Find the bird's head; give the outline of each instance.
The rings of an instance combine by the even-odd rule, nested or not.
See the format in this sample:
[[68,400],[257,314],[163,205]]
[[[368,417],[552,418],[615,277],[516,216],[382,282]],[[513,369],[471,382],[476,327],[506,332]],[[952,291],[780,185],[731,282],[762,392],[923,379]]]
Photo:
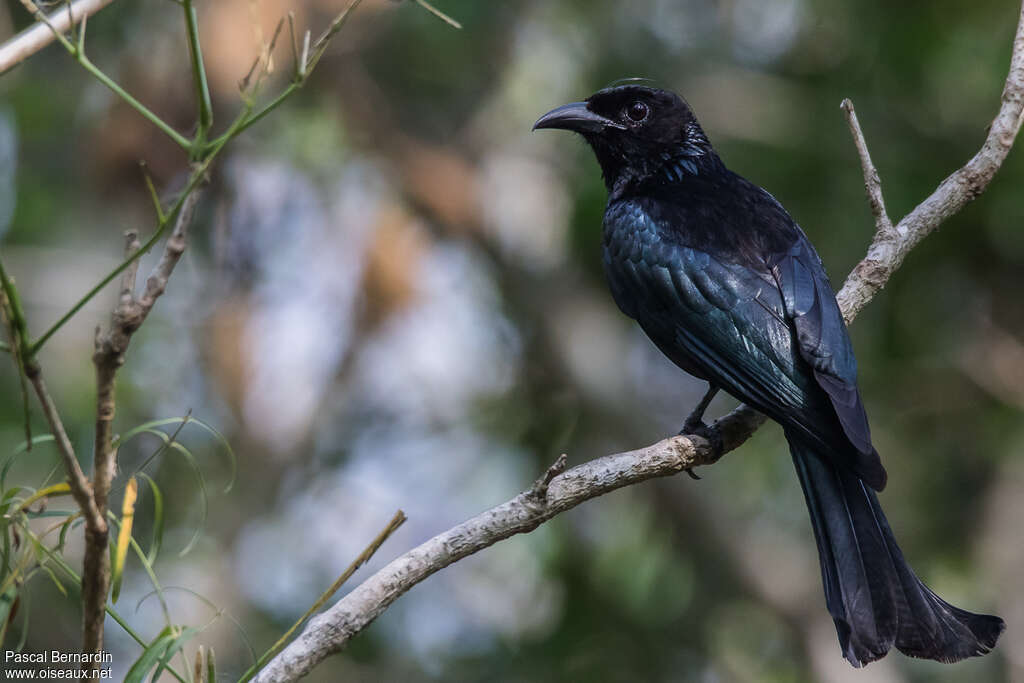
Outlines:
[[566,104],[543,115],[534,125],[533,129],[556,128],[580,133],[593,149],[602,168],[609,190],[639,181],[680,182],[689,174],[697,174],[704,163],[718,163],[718,159],[693,113],[681,97],[669,91],[636,85],[624,85],[601,90],[584,101]]

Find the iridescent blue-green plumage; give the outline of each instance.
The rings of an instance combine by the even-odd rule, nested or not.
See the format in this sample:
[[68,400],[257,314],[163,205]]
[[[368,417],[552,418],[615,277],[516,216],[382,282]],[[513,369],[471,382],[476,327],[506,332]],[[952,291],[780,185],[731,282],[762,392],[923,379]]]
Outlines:
[[1004,623],[998,617],[972,614],[945,603],[918,580],[904,560],[873,491],[884,488],[887,476],[872,442],[866,413],[857,387],[857,365],[847,330],[819,257],[797,224],[770,194],[725,168],[685,103],[672,93],[634,85],[603,90],[584,102],[563,106],[539,120],[537,126],[579,131],[595,151],[610,194],[603,226],[603,263],[612,294],[623,312],[637,321],[658,348],[679,367],[746,402],[783,426],[806,499],[819,552],[827,607],[835,621],[843,654],[855,667],[880,658],[893,646],[910,655],[949,662],[984,653],[993,647]]

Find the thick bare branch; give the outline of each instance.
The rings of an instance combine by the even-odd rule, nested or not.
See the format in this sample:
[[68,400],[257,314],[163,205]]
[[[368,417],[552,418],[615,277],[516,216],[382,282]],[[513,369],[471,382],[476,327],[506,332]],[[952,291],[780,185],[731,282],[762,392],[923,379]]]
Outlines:
[[[294,681],[308,673],[327,656],[342,649],[353,636],[365,628],[395,600],[417,583],[452,563],[515,534],[530,532],[547,520],[587,500],[628,485],[712,463],[747,440],[766,418],[743,405],[714,423],[723,446],[716,450],[705,438],[695,435],[677,436],[639,450],[597,458],[548,479],[545,498],[539,501],[536,486],[508,501],[442,533],[391,562],[344,597],[324,613],[310,621],[306,629],[259,673],[255,680],[261,683]],[[878,177],[850,105],[847,111],[865,173],[865,181],[878,229],[865,258],[857,265],[836,297],[846,319],[850,322],[890,278],[916,244],[985,189],[1008,154],[1020,127],[1024,110],[1024,9],[1022,5],[1013,47],[1010,70],[1005,83],[1000,110],[980,151],[963,167],[944,180],[932,194],[894,227],[885,214]]]
[[53,42],[56,38],[54,31],[64,34],[72,27],[72,16],[76,23],[94,14],[114,0],[75,0],[71,5],[70,10],[62,4],[47,16],[47,22],[37,22],[0,45],[0,73],[5,72]]

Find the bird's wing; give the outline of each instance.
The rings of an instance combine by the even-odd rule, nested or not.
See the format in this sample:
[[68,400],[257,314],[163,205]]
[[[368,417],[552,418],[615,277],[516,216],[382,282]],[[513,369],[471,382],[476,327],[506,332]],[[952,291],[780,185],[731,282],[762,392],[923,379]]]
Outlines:
[[614,289],[635,293],[629,298],[632,315],[665,353],[683,367],[698,367],[702,376],[805,436],[820,452],[827,453],[876,488],[884,487],[885,473],[871,444],[867,423],[856,387],[856,368],[850,344],[833,296],[819,262],[806,260],[814,255],[810,248],[781,256],[773,268],[754,269],[746,265],[726,262],[696,249],[664,242],[639,249],[608,264]]
[[858,452],[869,453],[873,451],[868,420],[857,386],[857,365],[847,330],[830,284],[819,258],[802,233],[788,251],[771,257],[769,265],[783,299],[786,316],[793,324],[800,355],[812,368],[818,385],[827,393],[845,434]]

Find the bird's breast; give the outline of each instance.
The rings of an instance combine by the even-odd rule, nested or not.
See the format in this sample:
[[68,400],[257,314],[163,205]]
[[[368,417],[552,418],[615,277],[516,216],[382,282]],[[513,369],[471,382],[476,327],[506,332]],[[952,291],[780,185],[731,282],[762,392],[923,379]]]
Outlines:
[[625,313],[644,323],[643,316],[671,312],[677,315],[687,312],[703,314],[711,309],[730,310],[740,301],[755,298],[764,283],[749,272],[725,266],[704,251],[687,246],[680,238],[681,232],[677,225],[670,229],[660,225],[641,207],[634,204],[625,203],[609,207],[605,217],[603,235],[603,259],[606,275],[616,301]]

